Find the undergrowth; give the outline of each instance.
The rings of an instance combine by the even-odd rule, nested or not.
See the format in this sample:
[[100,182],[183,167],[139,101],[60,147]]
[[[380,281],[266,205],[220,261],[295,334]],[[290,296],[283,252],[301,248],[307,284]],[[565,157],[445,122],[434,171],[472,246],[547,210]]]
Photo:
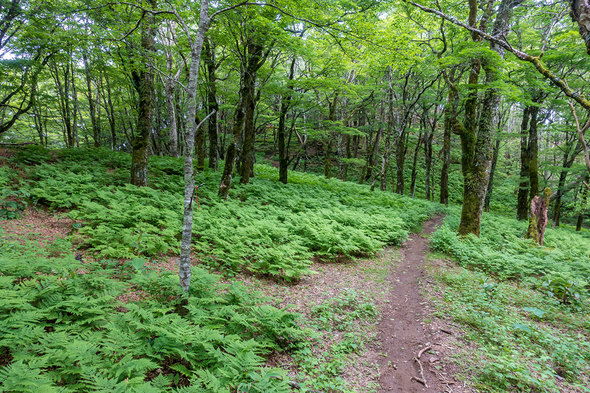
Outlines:
[[494,280],[485,273],[447,267],[434,272],[442,286],[443,296],[438,302],[440,316],[448,315],[461,325],[463,331],[462,340],[466,345],[456,356],[460,366],[470,371],[473,386],[479,390],[489,392],[556,392],[566,391],[589,392],[590,352],[590,314],[587,308],[574,308],[561,304],[558,300],[531,289],[520,287],[508,281],[504,282]]
[[[256,165],[256,178],[248,185],[240,185],[235,181],[228,201],[222,201],[216,196],[220,174],[208,170],[198,175],[197,181],[204,184],[198,191],[199,207],[194,216],[194,247],[203,263],[232,272],[246,271],[294,280],[307,273],[313,256],[330,259],[372,254],[387,244],[398,245],[433,212],[435,206],[427,202],[406,198],[391,193],[373,192],[366,186],[326,179],[315,175],[293,172],[287,185],[277,183],[278,173],[274,167]],[[152,157],[150,161],[150,187],[139,188],[128,184],[129,156],[103,149],[84,150],[76,149],[47,152],[37,149],[23,149],[12,160],[26,173],[17,188],[30,195],[32,202],[55,209],[68,209],[77,225],[75,239],[80,248],[86,248],[104,258],[154,257],[178,252],[181,232],[183,193],[182,162],[178,158]]]
[[[70,255],[49,259],[46,251],[36,249],[29,244],[3,242],[0,247],[0,391],[12,392],[290,392],[285,371],[264,367],[265,357],[272,351],[282,351],[296,347],[303,338],[303,331],[296,325],[297,315],[264,304],[258,297],[237,284],[221,285],[216,277],[200,269],[194,268],[190,296],[185,306],[178,302],[181,295],[176,274],[149,270],[144,267],[144,261],[137,259],[125,263],[106,260],[82,263]],[[126,303],[121,301],[123,294],[135,293],[140,300]]]
[[444,292],[439,305],[444,315],[448,314],[465,329],[464,341],[469,343],[457,360],[462,366],[471,370],[476,388],[492,392],[520,391],[549,392],[572,391],[588,392],[590,365],[590,309],[588,300],[590,268],[589,232],[578,232],[565,228],[547,228],[544,247],[524,238],[528,223],[495,214],[484,214],[480,237],[470,236],[461,238],[456,233],[459,222],[457,211],[450,208],[452,213],[447,217],[439,230],[432,235],[430,248],[450,256],[464,268],[445,268],[435,272]]
[[459,221],[457,213],[448,216],[439,230],[432,236],[431,245],[433,250],[445,253],[464,266],[487,273],[499,279],[514,279],[529,287],[538,289],[555,297],[563,303],[578,303],[587,295],[590,288],[590,247],[590,236],[588,232],[575,232],[568,229],[547,228],[544,247],[536,245],[530,240],[524,238],[527,222],[512,219],[492,214],[485,214],[482,221],[480,238],[471,235],[464,238],[457,236],[456,231]]

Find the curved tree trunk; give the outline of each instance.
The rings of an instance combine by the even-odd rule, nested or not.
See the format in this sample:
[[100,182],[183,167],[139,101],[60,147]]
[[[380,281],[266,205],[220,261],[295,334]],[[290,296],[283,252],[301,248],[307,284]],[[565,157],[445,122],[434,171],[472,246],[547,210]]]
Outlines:
[[590,56],[590,0],[569,0],[571,9],[570,15],[571,15],[573,21],[578,23],[579,28],[579,32],[584,42],[587,49],[587,52]]

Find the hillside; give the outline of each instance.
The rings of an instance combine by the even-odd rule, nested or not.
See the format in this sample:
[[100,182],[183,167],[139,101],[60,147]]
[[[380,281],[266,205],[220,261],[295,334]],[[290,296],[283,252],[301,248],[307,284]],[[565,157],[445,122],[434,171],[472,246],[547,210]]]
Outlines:
[[176,269],[182,208],[181,160],[154,156],[150,163],[150,187],[128,186],[129,155],[103,150],[47,150],[34,147],[4,151],[0,160],[1,208],[6,219],[0,222],[0,281],[2,286],[0,382],[6,391],[127,391],[288,392],[295,386],[302,391],[379,391],[379,354],[388,351],[377,329],[390,297],[398,291],[393,275],[405,256],[385,247],[398,247],[430,217],[446,213],[444,224],[431,237],[432,254],[424,279],[407,285],[428,294],[421,320],[411,320],[444,338],[444,330],[453,330],[452,350],[430,346],[429,354],[438,353],[452,378],[484,391],[583,391],[587,385],[590,359],[588,291],[590,234],[566,228],[548,231],[544,248],[522,239],[525,224],[493,214],[485,215],[481,238],[455,236],[458,210],[364,186],[293,171],[288,186],[277,182],[277,169],[260,165],[251,184],[234,186],[227,202],[215,196],[220,174],[207,170],[197,176],[199,208],[195,212],[193,278],[188,301],[183,302]]

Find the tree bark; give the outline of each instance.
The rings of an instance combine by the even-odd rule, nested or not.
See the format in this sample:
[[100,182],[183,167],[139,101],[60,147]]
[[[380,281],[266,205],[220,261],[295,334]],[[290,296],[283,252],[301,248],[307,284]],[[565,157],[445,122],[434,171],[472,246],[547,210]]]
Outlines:
[[585,44],[588,53],[590,56],[590,0],[569,0],[571,10],[570,14],[574,22],[578,23],[579,28],[579,32]]
[[484,207],[484,211],[489,212],[490,208],[490,203],[493,190],[494,180],[497,164],[499,154],[500,144],[500,140],[496,139],[495,147],[494,148],[491,167],[490,174],[485,200]]
[[288,182],[288,166],[289,162],[288,155],[288,147],[285,142],[286,140],[286,121],[287,113],[291,105],[293,91],[293,87],[291,83],[293,81],[296,61],[296,57],[294,56],[291,62],[289,70],[287,89],[286,93],[281,97],[281,106],[278,129],[277,133],[279,157],[279,181],[285,184]]
[[257,102],[260,97],[260,92],[256,93],[256,80],[258,70],[263,66],[270,51],[264,52],[264,46],[255,40],[260,38],[255,38],[248,45],[249,58],[245,79],[244,77],[246,92],[244,130],[244,139],[243,148],[241,152],[241,184],[248,184],[253,173],[254,159],[254,146],[256,131],[254,120],[255,109]]
[[[489,177],[489,173],[493,152],[493,143],[495,136],[495,127],[493,123],[500,103],[500,96],[497,88],[488,87],[481,106],[483,110],[480,114],[476,132],[474,123],[470,126],[466,127],[461,134],[463,157],[462,161],[464,180],[463,205],[462,209],[461,220],[458,231],[460,235],[474,234],[479,237],[481,218]],[[509,23],[513,8],[520,4],[523,0],[502,0],[493,28],[493,36],[507,36],[510,27]],[[491,86],[499,79],[499,71],[493,66],[486,66],[486,85]],[[491,49],[497,52],[502,58],[504,55],[504,48],[491,42]]]
[[196,125],[197,103],[197,97],[196,97],[201,55],[205,37],[210,25],[209,8],[209,0],[201,0],[199,27],[194,41],[191,39],[189,29],[185,27],[185,31],[191,47],[191,60],[187,90],[187,99],[188,103],[187,114],[187,134],[184,139],[185,143],[184,156],[184,181],[185,185],[184,194],[184,208],[181,247],[179,262],[179,278],[180,284],[185,293],[188,293],[190,287],[191,273],[191,253],[193,218],[193,204],[195,189],[195,184],[193,162],[195,135],[198,127],[202,126],[202,124]]
[[544,191],[542,196],[535,195],[531,201],[529,223],[529,227],[527,233],[527,237],[533,240],[540,245],[544,245],[544,235],[548,220],[547,214],[549,205],[549,201],[551,193],[550,189],[546,188]]
[[[153,14],[147,13],[141,23],[141,47],[144,53],[141,56],[145,59],[142,63],[142,69],[133,71],[133,81],[138,94],[138,110],[137,131],[132,143],[131,184],[138,186],[148,186],[148,164],[150,145],[149,138],[152,131],[152,117],[154,102],[154,76],[149,64],[156,50],[155,43],[156,26],[155,25],[155,18]],[[156,6],[156,0],[148,0],[149,6],[154,10]]]

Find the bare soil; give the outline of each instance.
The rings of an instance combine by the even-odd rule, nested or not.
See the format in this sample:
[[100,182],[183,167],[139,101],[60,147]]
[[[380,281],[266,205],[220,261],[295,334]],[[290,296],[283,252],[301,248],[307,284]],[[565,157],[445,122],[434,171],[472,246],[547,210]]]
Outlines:
[[433,392],[462,392],[468,390],[453,377],[453,363],[448,360],[448,354],[452,347],[449,343],[449,336],[453,334],[449,329],[442,328],[429,320],[431,305],[424,298],[421,293],[422,284],[427,278],[425,270],[426,256],[429,250],[427,235],[431,234],[442,221],[442,217],[436,217],[425,223],[423,234],[412,234],[401,249],[401,260],[389,277],[390,289],[388,302],[382,309],[381,320],[378,326],[378,340],[381,344],[381,356],[379,360],[379,392]]

